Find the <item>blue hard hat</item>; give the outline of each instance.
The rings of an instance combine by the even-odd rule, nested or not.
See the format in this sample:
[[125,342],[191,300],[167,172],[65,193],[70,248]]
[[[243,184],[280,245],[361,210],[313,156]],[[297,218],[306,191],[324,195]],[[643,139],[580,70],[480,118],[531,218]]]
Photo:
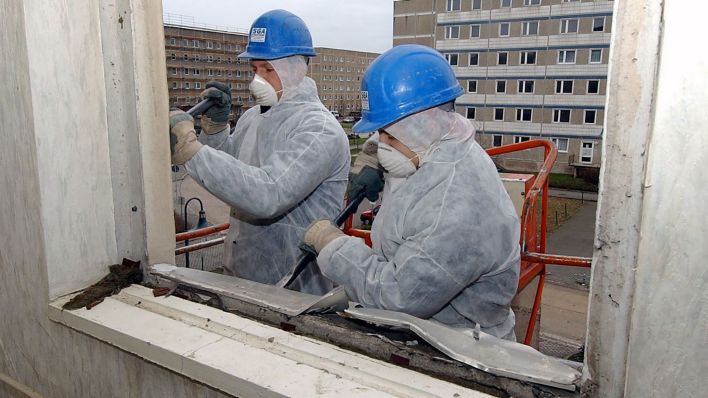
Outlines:
[[411,114],[449,102],[460,96],[463,92],[450,65],[440,53],[430,47],[419,45],[400,45],[387,51],[374,60],[366,71],[361,84],[362,118],[353,127],[354,132],[370,132],[386,126]]
[[245,51],[238,56],[244,58],[270,60],[295,55],[300,55],[314,57],[316,54],[312,44],[312,39],[309,31],[303,20],[297,16],[287,11],[279,9],[266,12],[254,21],[250,30],[248,44]]

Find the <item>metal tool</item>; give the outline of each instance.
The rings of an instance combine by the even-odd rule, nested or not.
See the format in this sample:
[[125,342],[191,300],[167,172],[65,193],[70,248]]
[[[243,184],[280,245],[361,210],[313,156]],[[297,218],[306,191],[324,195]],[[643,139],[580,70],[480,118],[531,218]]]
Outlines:
[[[291,272],[282,278],[275,286],[280,287],[289,288],[290,286],[304,270],[310,262],[316,258],[316,253],[308,251],[303,251]],[[363,189],[351,198],[348,204],[345,208],[332,222],[339,227],[345,222],[348,217],[355,213],[361,203],[366,195],[365,189]]]
[[201,101],[193,107],[188,110],[187,113],[194,117],[200,116],[202,114],[212,106],[216,103],[213,99],[208,98]]

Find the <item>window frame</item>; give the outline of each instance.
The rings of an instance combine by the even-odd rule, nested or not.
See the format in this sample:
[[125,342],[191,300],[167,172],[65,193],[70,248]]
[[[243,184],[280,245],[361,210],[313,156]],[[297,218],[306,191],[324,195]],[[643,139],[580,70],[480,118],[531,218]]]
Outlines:
[[[594,49],[592,47],[589,51],[588,63],[591,64],[601,64],[602,62],[603,54],[603,50],[602,48],[598,48]],[[593,52],[598,52],[599,50],[599,60],[597,61],[593,61],[592,56],[593,56]]]
[[[495,80],[495,94],[506,94],[506,80]],[[503,86],[503,90],[499,92],[500,84]]]
[[[509,57],[509,53],[505,51],[500,51],[498,52],[497,53],[497,65],[508,65]],[[502,64],[502,56],[504,56],[504,61]]]
[[[596,125],[597,123],[597,110],[595,109],[584,109],[583,116],[583,124],[590,125]],[[592,115],[593,122],[588,122],[587,119],[589,114],[593,114]]]
[[530,136],[516,135],[514,137],[514,144],[530,141],[531,137]]
[[[600,16],[598,17],[593,17],[592,22],[591,29],[591,33],[604,32],[605,32],[606,19],[605,16]],[[598,20],[602,20],[601,30],[596,30],[596,26],[595,21],[597,21]]]
[[[577,58],[577,50],[575,49],[565,49],[563,50],[558,50],[558,57],[557,61],[558,64],[562,64],[571,65],[576,64]],[[566,55],[570,54],[571,52],[573,55],[573,59],[572,63],[567,61],[568,56]],[[563,60],[561,63],[561,54],[564,54]]]
[[[500,8],[511,8],[512,6],[512,0],[500,0]],[[506,6],[505,4],[506,2]]]
[[[592,164],[592,163],[594,156],[594,148],[595,144],[593,141],[581,140],[581,142],[579,154],[578,158],[580,159],[580,163],[587,164]],[[589,144],[590,145],[588,149],[590,149],[590,155],[588,158],[587,162],[582,155],[583,149],[585,149],[585,144]]]
[[[498,135],[492,135],[492,147],[499,147],[503,146],[503,135],[500,135],[496,134]],[[496,139],[499,138],[499,143],[497,146]]]
[[[516,108],[516,121],[519,122],[528,123],[532,122],[533,118],[533,108]],[[526,118],[526,115],[528,111],[528,118]]]
[[[525,79],[521,80],[517,80],[517,93],[520,94],[534,94],[535,90],[535,80],[529,79]],[[530,91],[527,91],[528,86],[527,83],[530,83]]]
[[[465,117],[469,120],[476,120],[476,107],[472,106],[467,106],[466,109],[465,113]],[[472,117],[470,117],[470,111],[472,111]]]
[[[454,66],[459,66],[459,53],[445,53],[445,57],[448,62],[449,65]],[[455,62],[453,65],[452,60],[454,56]]]
[[[539,21],[524,21],[522,22],[521,31],[521,36],[538,36],[540,26]],[[530,26],[535,26],[535,33],[530,33]]]
[[[520,51],[519,58],[519,64],[522,65],[536,65],[538,54],[539,53],[535,50],[531,51]],[[529,63],[527,62],[529,57],[527,56],[532,53],[533,53],[533,63]]]
[[[555,94],[558,95],[572,95],[574,90],[574,80],[555,80]],[[564,89],[566,85],[565,83],[567,83],[570,82],[570,92],[565,92]],[[559,89],[560,86],[560,91]]]
[[[586,94],[591,95],[600,95],[600,79],[588,79],[586,83]],[[597,91],[595,92],[590,92],[590,82],[597,82]]]
[[[493,120],[496,121],[504,121],[505,117],[505,108],[501,107],[495,107],[494,109]],[[501,118],[497,118],[497,111],[500,110],[501,110]]]
[[541,0],[524,0],[524,6],[540,6],[541,4]]
[[[578,18],[566,18],[560,20],[559,33],[562,34],[576,34],[578,33],[579,25],[580,23]],[[573,21],[575,22],[575,30],[571,32],[568,28],[570,27],[570,22],[574,22]],[[564,29],[564,23],[565,24],[565,28],[567,29]]]
[[[480,38],[481,36],[481,25],[479,24],[470,24],[470,33],[469,37],[472,38]],[[473,29],[473,28],[477,27],[477,35],[475,36],[472,35]]]
[[[446,5],[446,11],[449,12],[459,11],[461,10],[461,6],[462,0],[447,0]],[[457,8],[455,10],[455,4],[457,4]]]
[[[511,24],[507,22],[501,22],[499,23],[498,36],[501,37],[509,37],[511,28],[510,26]],[[507,31],[506,34],[502,34],[502,26],[506,26],[507,27]]]
[[[468,80],[467,83],[467,92],[470,93],[477,93],[478,87],[478,80]],[[474,91],[470,90],[470,83],[474,83]]]
[[[480,58],[480,53],[478,52],[471,52],[469,53],[468,54],[468,66],[479,66]],[[472,57],[475,56],[476,58],[476,63],[472,63]]]
[[[456,40],[460,38],[460,25],[448,25],[446,26],[445,27],[445,39],[448,40]],[[451,34],[455,31],[456,31],[456,35]]]
[[[553,108],[552,123],[559,124],[567,124],[571,123],[572,117],[572,109],[566,108]],[[568,112],[568,116],[567,121],[562,121],[563,117],[563,112],[564,112],[566,111]]]
[[[551,137],[551,141],[556,147],[558,152],[561,153],[567,153],[568,151],[569,143],[569,139],[567,138]],[[559,143],[562,139],[565,143],[565,149],[562,149]]]

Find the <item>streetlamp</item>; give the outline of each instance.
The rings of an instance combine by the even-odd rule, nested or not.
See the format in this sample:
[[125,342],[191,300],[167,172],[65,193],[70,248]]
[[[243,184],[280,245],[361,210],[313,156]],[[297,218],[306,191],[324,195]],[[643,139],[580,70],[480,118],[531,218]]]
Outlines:
[[[184,206],[184,229],[186,232],[188,225],[188,214],[187,210],[189,203],[193,200],[199,201],[200,209],[198,215],[198,220],[197,225],[189,230],[192,231],[208,227],[210,225],[207,221],[202,201],[196,197],[188,199]],[[188,269],[190,266],[190,261],[189,252],[185,252],[185,264]],[[185,247],[189,245],[189,240],[187,238],[184,242]]]

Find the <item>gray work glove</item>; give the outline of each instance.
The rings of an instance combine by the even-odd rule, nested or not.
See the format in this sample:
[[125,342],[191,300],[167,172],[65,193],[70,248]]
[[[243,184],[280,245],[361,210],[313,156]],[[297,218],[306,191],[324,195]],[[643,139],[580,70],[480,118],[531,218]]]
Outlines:
[[202,145],[197,139],[192,116],[187,113],[180,110],[175,110],[170,112],[169,121],[170,119],[170,141],[172,160],[172,165],[180,165],[185,163],[190,159],[201,149]]
[[383,172],[381,168],[376,155],[378,148],[375,142],[366,141],[363,150],[358,154],[350,171],[350,180],[347,191],[347,197],[352,198],[362,190],[366,190],[366,196],[369,201],[374,202],[379,199],[379,193],[383,190],[384,184]]
[[207,134],[214,134],[222,131],[228,127],[228,117],[231,110],[231,91],[227,84],[216,81],[211,81],[206,84],[206,89],[199,95],[204,99],[211,99],[214,103],[202,116],[201,126],[203,131]]
[[305,247],[309,252],[311,247],[315,253],[319,253],[325,246],[335,239],[341,236],[345,236],[345,234],[329,220],[323,219],[311,223],[306,230],[301,247]]

